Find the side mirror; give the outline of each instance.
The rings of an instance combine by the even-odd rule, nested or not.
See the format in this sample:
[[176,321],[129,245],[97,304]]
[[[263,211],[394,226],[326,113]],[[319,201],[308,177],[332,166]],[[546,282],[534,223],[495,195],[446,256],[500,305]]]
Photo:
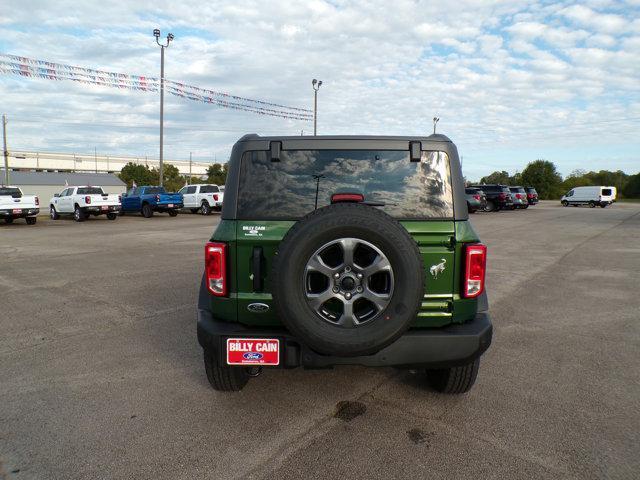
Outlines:
[[59,193],[55,193],[54,196],[55,197],[60,197],[60,194]]

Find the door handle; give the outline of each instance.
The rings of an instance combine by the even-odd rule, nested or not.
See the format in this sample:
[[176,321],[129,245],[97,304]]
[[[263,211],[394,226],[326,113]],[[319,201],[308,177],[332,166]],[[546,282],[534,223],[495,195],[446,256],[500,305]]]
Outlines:
[[262,247],[254,247],[252,253],[252,268],[253,280],[252,278],[254,292],[261,292],[263,289],[263,279],[262,274],[263,258],[263,251]]

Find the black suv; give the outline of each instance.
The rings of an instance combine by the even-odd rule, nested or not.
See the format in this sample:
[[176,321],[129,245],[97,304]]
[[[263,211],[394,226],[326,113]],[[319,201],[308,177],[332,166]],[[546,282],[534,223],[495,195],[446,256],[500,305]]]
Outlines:
[[205,249],[205,269],[198,301],[198,341],[203,348],[206,373],[212,388],[223,391],[239,390],[264,368],[324,368],[336,365],[394,366],[422,370],[435,390],[448,393],[464,393],[474,384],[481,354],[490,346],[492,331],[485,291],[486,250],[469,222],[461,171],[456,146],[442,134],[428,137],[262,137],[247,134],[232,149],[221,220]]
[[481,189],[485,193],[487,202],[486,211],[498,211],[502,209],[511,209],[513,206],[513,201],[509,187],[505,185],[495,184],[488,184],[484,185],[473,185],[469,187]]

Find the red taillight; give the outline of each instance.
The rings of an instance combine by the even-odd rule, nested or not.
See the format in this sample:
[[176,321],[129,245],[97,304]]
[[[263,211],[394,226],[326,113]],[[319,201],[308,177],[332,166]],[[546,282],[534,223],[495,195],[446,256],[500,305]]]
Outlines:
[[467,298],[473,298],[479,296],[484,290],[486,266],[486,259],[487,249],[485,245],[481,244],[468,244],[464,246],[465,266],[465,270],[463,278],[462,292],[462,297]]
[[522,197],[520,193],[517,193],[516,196],[516,198],[521,199],[522,199]]
[[87,204],[91,204],[91,197],[89,196],[85,196],[85,203]]
[[226,244],[222,243],[208,242],[205,247],[205,271],[207,287],[211,294],[218,296],[227,296],[226,265]]
[[217,194],[213,194],[213,197],[214,201],[218,201],[218,196]]
[[480,195],[473,195],[473,198],[479,201],[481,200],[481,199]]
[[506,193],[499,193],[499,199],[501,200],[505,200],[506,198]]
[[331,195],[331,203],[350,202],[364,202],[364,195],[356,193],[339,193]]
[[35,200],[35,205],[38,206],[39,206],[39,199],[36,195]]
[[531,199],[532,197],[533,199],[533,194],[529,193],[527,194],[527,198]]
[[160,196],[158,193],[156,196],[156,202],[159,202],[160,200]]

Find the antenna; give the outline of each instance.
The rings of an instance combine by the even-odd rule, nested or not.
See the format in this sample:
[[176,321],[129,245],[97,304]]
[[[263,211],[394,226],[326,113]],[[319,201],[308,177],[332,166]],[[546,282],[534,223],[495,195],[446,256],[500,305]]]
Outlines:
[[436,128],[438,121],[439,123],[440,118],[438,117],[433,117],[433,133],[435,136],[436,132]]

